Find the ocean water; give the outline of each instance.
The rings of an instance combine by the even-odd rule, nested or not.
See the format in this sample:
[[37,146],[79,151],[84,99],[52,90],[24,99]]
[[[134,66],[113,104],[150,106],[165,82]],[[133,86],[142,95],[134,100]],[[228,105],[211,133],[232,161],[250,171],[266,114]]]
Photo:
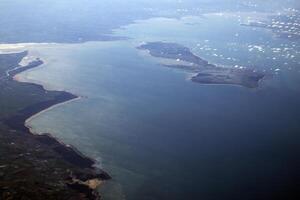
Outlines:
[[[42,66],[17,76],[20,80],[41,83],[48,89],[65,90],[81,96],[81,99],[50,110],[31,120],[29,124],[37,134],[49,132],[66,143],[73,145],[85,154],[97,160],[97,164],[109,173],[114,178],[99,189],[105,199],[111,200],[122,199],[136,200],[169,199],[256,199],[257,195],[268,198],[270,193],[285,192],[289,185],[293,183],[293,174],[297,172],[299,149],[298,145],[300,129],[300,86],[299,43],[276,38],[269,31],[240,26],[241,19],[234,15],[211,14],[199,17],[192,16],[179,19],[156,18],[137,22],[114,31],[116,36],[128,36],[130,40],[103,42],[92,42],[80,44],[56,44],[30,45],[26,47],[32,56],[38,56],[47,63]],[[177,42],[191,48],[193,52],[215,64],[247,66],[262,70],[273,75],[261,82],[261,86],[256,89],[249,89],[238,86],[220,85],[199,85],[188,80],[190,74],[160,66],[157,60],[135,48],[141,42],[160,41]],[[274,52],[274,48],[290,48],[286,51]],[[253,45],[261,47],[264,51],[259,51],[256,47],[250,51]],[[287,54],[296,55],[292,60]]]

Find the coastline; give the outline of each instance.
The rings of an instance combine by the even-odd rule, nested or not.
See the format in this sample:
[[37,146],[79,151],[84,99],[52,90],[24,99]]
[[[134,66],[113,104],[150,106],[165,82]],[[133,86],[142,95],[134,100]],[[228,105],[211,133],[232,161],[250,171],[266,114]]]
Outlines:
[[[261,71],[257,71],[251,68],[248,69],[244,68],[224,67],[215,64],[209,63],[209,61],[205,60],[191,52],[189,48],[176,43],[158,42],[150,42],[136,47],[139,50],[145,51],[151,56],[159,59],[158,62],[161,66],[180,70],[189,73],[193,74],[187,79],[198,84],[213,85],[236,85],[252,89],[259,87],[260,79],[261,81],[267,74]],[[176,64],[163,64],[161,59],[167,60],[168,62],[172,62]]]
[[55,104],[45,109],[44,109],[28,118],[25,120],[25,124],[24,125],[29,129],[32,134],[37,135],[39,134],[35,132],[34,131],[30,125],[28,125],[29,122],[34,119],[40,115],[57,107],[73,102],[81,99],[82,98],[81,96],[77,96],[77,97],[73,99],[67,100],[63,102]]
[[[27,70],[41,66],[44,62],[38,58],[35,60],[30,62],[25,66],[20,65],[21,61],[17,67],[12,68],[7,71],[8,79],[22,84],[34,86],[45,93],[53,93],[57,94],[54,98],[30,105],[20,110],[14,115],[4,120],[4,123],[12,130],[16,130],[24,132],[25,134],[29,134],[38,141],[48,146],[58,154],[63,160],[79,169],[75,174],[71,173],[69,179],[64,183],[70,188],[84,194],[90,199],[100,199],[100,196],[96,190],[99,185],[103,183],[103,181],[111,179],[109,175],[100,168],[95,167],[96,161],[83,154],[73,146],[68,145],[51,135],[51,133],[36,134],[27,123],[31,120],[43,113],[62,105],[81,99],[83,97],[72,94],[66,91],[50,91],[44,88],[44,86],[39,84],[19,81],[15,76]],[[29,53],[27,51],[23,51],[24,55]]]

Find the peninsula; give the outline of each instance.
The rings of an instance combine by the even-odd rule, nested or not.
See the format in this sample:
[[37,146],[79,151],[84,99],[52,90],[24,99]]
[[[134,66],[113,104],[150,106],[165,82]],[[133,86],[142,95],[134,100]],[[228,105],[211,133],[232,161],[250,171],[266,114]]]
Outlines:
[[231,84],[243,86],[249,88],[255,88],[259,86],[259,81],[265,77],[265,74],[252,69],[249,69],[237,67],[223,67],[214,65],[192,53],[189,48],[183,46],[179,44],[174,43],[156,42],[151,42],[142,45],[136,48],[141,50],[145,50],[149,51],[150,55],[154,57],[166,59],[172,64],[163,64],[163,66],[179,69],[196,74],[190,79],[196,83],[207,84]]
[[60,103],[62,103],[79,97],[64,91],[47,91],[40,85],[29,83],[23,83],[15,81],[13,77],[20,72],[40,66],[44,62],[38,58],[25,66],[18,65],[24,57],[29,53],[25,51],[20,53],[0,54],[0,150],[1,154],[0,161],[0,199],[93,199],[100,199],[100,195],[96,192],[94,183],[98,183],[111,178],[108,174],[102,170],[94,167],[95,161],[83,155],[73,147],[64,144],[53,137],[48,133],[40,135],[33,135],[28,127],[24,124],[27,119],[43,110]]

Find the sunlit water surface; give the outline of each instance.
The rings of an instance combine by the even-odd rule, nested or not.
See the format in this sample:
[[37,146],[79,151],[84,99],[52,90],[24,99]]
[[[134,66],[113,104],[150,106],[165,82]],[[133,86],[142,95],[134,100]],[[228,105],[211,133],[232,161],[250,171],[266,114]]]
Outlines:
[[[19,78],[23,80],[41,83],[50,89],[65,90],[84,97],[79,100],[56,108],[40,115],[28,123],[38,133],[49,132],[66,143],[74,145],[85,154],[95,159],[114,178],[100,188],[105,199],[223,199],[227,197],[231,199],[251,199],[252,188],[258,192],[269,191],[284,187],[289,182],[285,178],[287,174],[293,172],[293,159],[297,152],[296,141],[299,141],[300,101],[299,43],[275,38],[269,31],[241,26],[237,16],[213,14],[200,17],[188,17],[180,19],[157,18],[143,21],[115,30],[114,34],[131,38],[125,41],[99,42],[92,42],[81,44],[58,44],[40,45],[28,47],[31,54],[41,57],[47,63],[41,67],[22,74]],[[194,53],[215,64],[249,66],[272,73],[273,77],[263,81],[258,89],[249,89],[237,86],[215,85],[199,85],[188,80],[189,74],[160,66],[155,59],[136,49],[139,44],[151,41],[163,41],[176,42],[190,47]],[[291,48],[287,51],[273,52],[274,48]],[[262,46],[263,52],[256,47],[251,51],[251,45]],[[296,55],[292,60],[287,54]],[[273,71],[277,69],[281,69],[277,74]]]

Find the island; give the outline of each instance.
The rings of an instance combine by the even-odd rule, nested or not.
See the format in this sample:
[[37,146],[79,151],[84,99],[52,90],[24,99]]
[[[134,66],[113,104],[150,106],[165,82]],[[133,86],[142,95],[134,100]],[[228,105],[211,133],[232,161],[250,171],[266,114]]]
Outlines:
[[212,64],[205,60],[192,53],[189,48],[183,46],[179,44],[174,43],[158,42],[148,42],[150,43],[143,44],[136,48],[143,50],[147,50],[151,56],[158,58],[167,59],[168,64],[161,64],[164,66],[177,69],[183,70],[194,74],[191,79],[194,82],[204,84],[230,84],[243,86],[249,88],[255,88],[259,86],[259,82],[265,77],[264,73],[253,69],[241,67],[223,67]]
[[23,58],[27,56],[28,51],[16,53],[0,54],[0,150],[1,154],[0,159],[0,199],[78,199],[95,200],[101,198],[95,188],[102,182],[111,178],[105,171],[96,167],[94,160],[82,154],[72,146],[63,143],[55,138],[49,133],[38,135],[32,134],[29,128],[25,126],[25,121],[32,116],[52,106],[78,98],[76,95],[63,91],[47,91],[40,85],[29,83],[25,83],[14,80],[14,76],[21,72],[40,66],[44,62],[38,58],[24,66],[19,65]]

